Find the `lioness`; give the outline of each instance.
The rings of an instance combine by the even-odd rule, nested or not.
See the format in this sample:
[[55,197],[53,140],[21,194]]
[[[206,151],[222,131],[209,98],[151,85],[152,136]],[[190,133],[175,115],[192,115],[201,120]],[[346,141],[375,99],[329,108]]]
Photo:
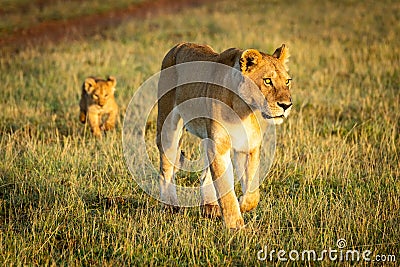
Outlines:
[[[271,55],[252,49],[243,50],[231,48],[219,54],[208,46],[189,43],[179,43],[168,52],[162,62],[162,70],[158,86],[157,146],[160,153],[160,173],[159,177],[161,201],[170,206],[179,207],[174,179],[180,156],[179,145],[183,127],[200,138],[209,140],[204,143],[209,166],[203,171],[201,191],[203,210],[206,215],[221,214],[227,227],[237,229],[245,226],[241,212],[249,211],[256,207],[259,201],[258,176],[262,131],[257,116],[261,113],[263,118],[275,124],[280,124],[288,116],[292,106],[290,89],[291,81],[286,64],[289,56],[288,48],[284,44]],[[192,82],[179,84],[179,80],[184,80],[191,72],[210,71],[210,78],[236,85],[231,80],[237,80],[236,87],[231,90],[212,82]],[[200,61],[226,65],[237,71],[228,72],[210,68],[178,71],[179,64]],[[241,182],[243,196],[238,200],[234,191],[234,175],[231,159],[231,150],[233,150],[234,167]],[[178,69],[176,71],[165,71],[172,68]]]
[[[114,97],[115,87],[117,82],[114,76],[109,76],[106,81],[100,78],[90,77],[86,78],[82,86],[82,90],[80,104],[80,111],[79,120],[85,124],[87,119],[88,121],[92,132],[95,137],[101,138],[101,130],[106,130],[104,131],[114,129],[118,113],[118,106]],[[103,120],[105,116],[105,122]]]

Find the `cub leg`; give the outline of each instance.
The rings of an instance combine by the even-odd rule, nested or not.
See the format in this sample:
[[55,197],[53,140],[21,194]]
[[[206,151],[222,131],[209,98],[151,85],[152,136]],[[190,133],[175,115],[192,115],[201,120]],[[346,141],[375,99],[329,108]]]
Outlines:
[[91,130],[94,136],[98,138],[101,138],[100,121],[100,117],[98,113],[95,113],[93,112],[88,114],[88,118],[89,124],[91,128]]
[[116,122],[118,111],[116,110],[112,110],[109,114],[107,119],[102,127],[102,129],[106,131],[114,129]]
[[81,123],[85,123],[86,121],[86,112],[81,110],[80,112],[79,119]]
[[238,151],[234,151],[234,159],[236,172],[239,180],[240,180],[243,194],[239,199],[240,207],[241,212],[249,211],[255,208],[258,204],[260,198],[259,191],[259,170],[260,152],[260,148],[258,147],[247,153],[240,152]]
[[79,104],[80,108],[80,112],[79,119],[81,123],[86,123],[86,121],[87,111],[85,105],[86,107],[86,104],[83,98],[82,97]]

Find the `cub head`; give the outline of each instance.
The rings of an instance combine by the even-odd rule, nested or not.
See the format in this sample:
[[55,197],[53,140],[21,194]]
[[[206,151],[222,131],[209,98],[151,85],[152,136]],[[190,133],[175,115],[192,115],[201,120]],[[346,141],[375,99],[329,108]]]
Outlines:
[[254,108],[260,110],[264,118],[272,121],[276,124],[280,124],[289,115],[292,105],[291,94],[290,89],[292,80],[288,72],[287,64],[289,56],[289,50],[284,44],[280,47],[271,55],[266,54],[254,49],[248,49],[242,52],[239,62],[242,75],[250,79],[258,87],[252,86],[242,86],[239,90],[239,94],[244,100]]
[[116,80],[113,76],[109,76],[107,80],[105,80],[97,78],[90,77],[85,79],[84,83],[83,84],[83,88],[86,92],[87,94],[95,104],[100,106],[100,107],[104,106],[107,102],[108,99],[114,95],[115,88],[116,84]]

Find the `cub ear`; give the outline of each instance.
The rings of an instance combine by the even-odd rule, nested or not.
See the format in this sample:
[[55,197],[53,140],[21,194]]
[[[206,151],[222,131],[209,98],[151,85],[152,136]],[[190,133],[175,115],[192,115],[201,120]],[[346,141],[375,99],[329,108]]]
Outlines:
[[249,72],[251,72],[257,64],[261,61],[262,57],[261,53],[258,51],[254,49],[248,49],[244,51],[243,52],[240,59],[240,65],[242,73]]
[[289,70],[289,69],[287,65],[290,56],[289,49],[285,44],[282,44],[282,46],[276,49],[272,56],[278,59],[279,59],[284,66],[287,71]]
[[83,85],[83,89],[87,92],[90,93],[92,92],[96,84],[96,83],[95,79],[91,78],[86,78]]
[[107,82],[109,85],[110,86],[114,89],[112,90],[115,90],[115,87],[117,83],[116,78],[112,76],[109,76],[107,80]]

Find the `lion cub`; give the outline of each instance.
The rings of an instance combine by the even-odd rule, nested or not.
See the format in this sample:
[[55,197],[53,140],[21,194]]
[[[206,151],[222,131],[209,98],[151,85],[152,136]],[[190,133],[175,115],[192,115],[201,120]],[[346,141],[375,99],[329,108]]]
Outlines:
[[80,103],[80,114],[79,118],[82,123],[86,123],[87,120],[95,137],[101,138],[101,130],[106,130],[104,131],[114,129],[118,113],[118,106],[115,100],[114,95],[116,79],[110,75],[107,80],[91,77],[86,78],[82,86],[82,91]]

